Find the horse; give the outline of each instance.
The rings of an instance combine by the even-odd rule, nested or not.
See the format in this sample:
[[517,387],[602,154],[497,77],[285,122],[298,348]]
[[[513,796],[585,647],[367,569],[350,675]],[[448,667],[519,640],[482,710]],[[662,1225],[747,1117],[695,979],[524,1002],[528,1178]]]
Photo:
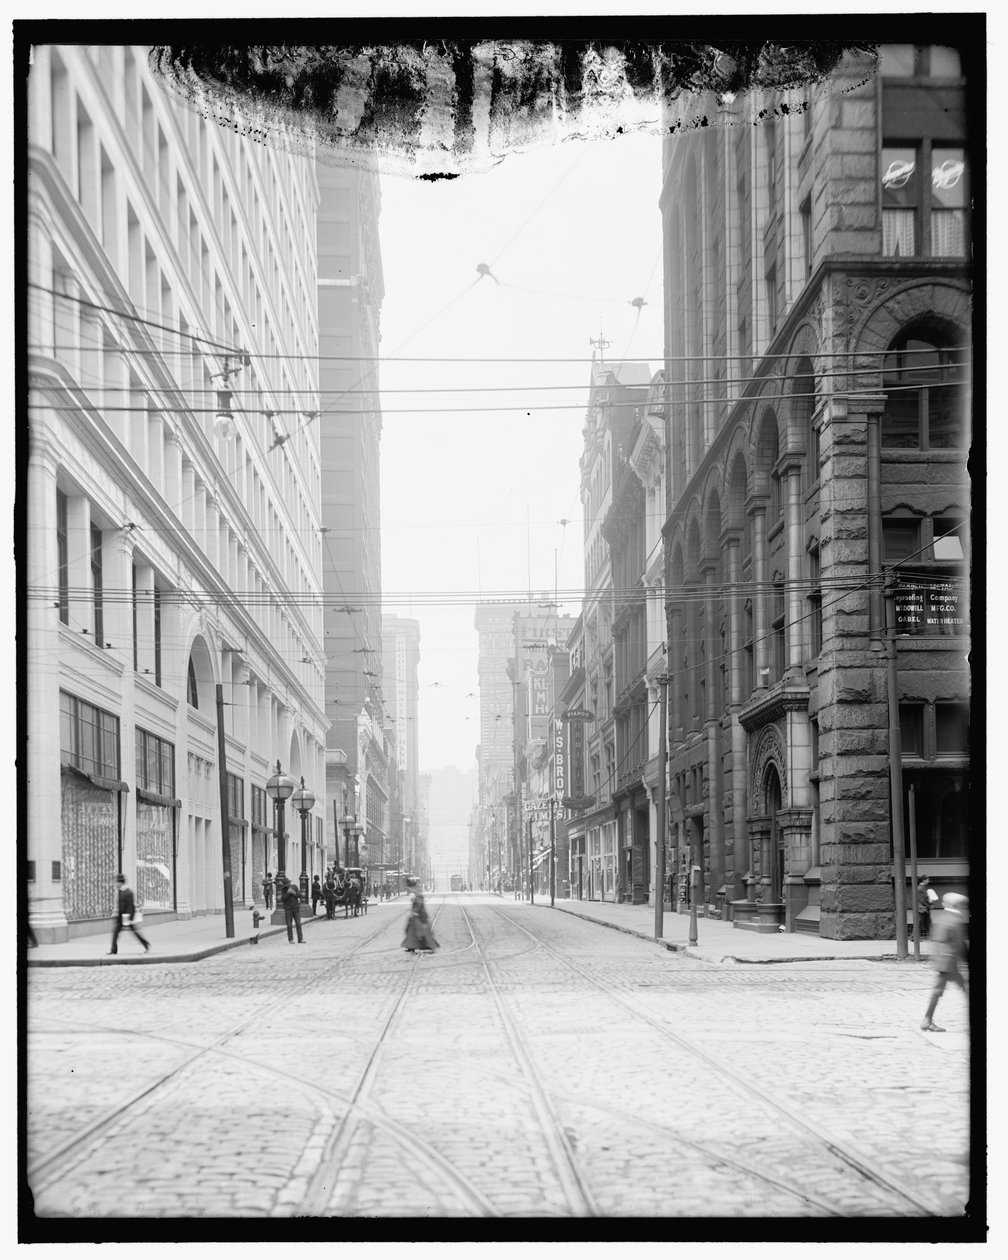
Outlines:
[[357,877],[351,876],[347,883],[344,905],[346,918],[349,910],[352,909],[353,916],[357,917],[360,911],[362,899],[362,885]]

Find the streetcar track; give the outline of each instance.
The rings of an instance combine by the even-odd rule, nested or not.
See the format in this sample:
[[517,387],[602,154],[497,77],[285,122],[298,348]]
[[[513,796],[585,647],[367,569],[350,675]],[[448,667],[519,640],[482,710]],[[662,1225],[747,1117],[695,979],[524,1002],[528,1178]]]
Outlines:
[[[339,1167],[362,1119],[361,1112],[367,1107],[367,1098],[377,1074],[381,1056],[401,1018],[408,997],[413,989],[421,955],[415,955],[403,987],[379,1035],[350,1096],[346,1111],[327,1141],[315,1171],[302,1198],[298,1215],[319,1217],[325,1214],[335,1191],[333,1170]],[[464,1203],[467,1198],[483,1215],[500,1215],[483,1193],[447,1159],[412,1137],[404,1127],[395,1126],[400,1145],[405,1145],[404,1138],[408,1139],[412,1155],[447,1178]],[[432,924],[432,931],[445,905],[443,898]],[[387,1130],[390,1126],[387,1122],[382,1127]],[[375,1122],[367,1116],[369,1124]]]
[[[540,942],[545,950],[637,1018],[648,1024],[683,1050],[704,1062],[708,1067],[738,1088],[746,1100],[756,1098],[766,1107],[782,1116],[793,1126],[811,1136],[834,1157],[855,1171],[866,1181],[901,1198],[909,1207],[909,1214],[936,1215],[934,1208],[882,1171],[848,1149],[838,1140],[830,1137],[790,1109],[755,1086],[751,1080],[745,1079],[646,1011],[642,1010],[613,985],[601,980],[553,946],[537,937],[523,925],[504,912],[503,907],[493,906],[496,913],[515,928]],[[839,1215],[847,1214],[838,1210]]]
[[490,992],[514,1055],[527,1080],[532,1083],[531,1102],[567,1200],[571,1216],[598,1216],[602,1213],[581,1171],[570,1138],[556,1114],[535,1062],[515,1019],[498,987],[491,970],[490,961],[474,929],[472,921],[464,906],[458,906],[475,945],[487,979]]
[[[52,1182],[45,1180],[46,1171],[55,1163],[68,1158],[75,1149],[89,1142],[112,1127],[125,1113],[205,1055],[216,1052],[229,1040],[239,1035],[261,1018],[261,1011],[255,1010],[209,1043],[198,1048],[185,1060],[140,1089],[123,1102],[116,1104],[60,1145],[41,1156],[26,1168],[28,1178],[43,1177],[41,1189]],[[295,992],[306,992],[320,980],[344,967],[359,951],[358,945],[321,971],[312,973]],[[385,930],[388,925],[384,925],[361,943],[367,944]],[[108,1030],[119,1035],[124,1031],[120,1028]],[[156,1037],[158,1035],[140,1033],[135,1035]]]

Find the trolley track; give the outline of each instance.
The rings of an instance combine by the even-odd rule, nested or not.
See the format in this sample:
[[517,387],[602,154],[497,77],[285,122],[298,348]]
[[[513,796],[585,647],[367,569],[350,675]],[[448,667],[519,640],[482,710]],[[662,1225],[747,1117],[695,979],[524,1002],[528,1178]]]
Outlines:
[[532,1105],[568,1205],[570,1216],[598,1216],[602,1213],[581,1169],[571,1142],[556,1113],[532,1054],[510,1009],[494,978],[490,962],[475,930],[468,911],[460,904],[459,909],[476,947],[489,990],[515,1059],[532,1087],[530,1092]]
[[[196,1046],[181,1038],[158,1033],[134,1031],[128,1035],[193,1050],[187,1057],[30,1165],[27,1173],[37,1195],[56,1185],[77,1157],[105,1134],[112,1132],[148,1098],[204,1058],[225,1058],[269,1080],[300,1088],[314,1102],[324,1099],[328,1109],[320,1127],[328,1130],[315,1168],[299,1178],[296,1173],[291,1182],[301,1192],[272,1215],[324,1216],[332,1193],[332,1175],[360,1123],[366,1123],[389,1138],[415,1165],[423,1165],[448,1186],[464,1210],[473,1215],[497,1215],[492,1203],[453,1164],[411,1133],[402,1123],[389,1118],[381,1108],[369,1104],[368,1097],[382,1051],[394,1031],[420,965],[420,956],[413,959],[404,985],[353,1088],[339,1091],[281,1067],[228,1049],[226,1044],[249,1027],[259,1016],[241,1020],[206,1045]],[[307,992],[368,951],[367,947],[390,926],[399,927],[398,923],[385,924],[345,955],[301,985],[299,992]],[[87,1031],[122,1035],[120,1029],[91,1024]]]
[[[239,1036],[261,1019],[261,1012],[256,1010],[242,1018],[207,1044],[196,1046],[182,1040],[161,1035],[136,1032],[130,1034],[192,1048],[192,1054],[105,1112],[71,1137],[27,1164],[27,1176],[31,1182],[41,1177],[40,1188],[53,1182],[52,1170],[66,1165],[81,1147],[99,1137],[118,1123],[130,1110],[206,1056],[220,1053],[227,1042]],[[316,972],[288,991],[295,993],[308,993],[318,984],[342,970],[369,944],[388,929],[389,924],[385,923],[322,970]],[[122,1036],[122,1028],[107,1030]],[[93,1031],[101,1026],[92,1024],[88,1029]],[[253,1065],[254,1060],[244,1060]]]
[[[494,912],[519,931],[539,942],[544,950],[638,1020],[642,1021],[680,1049],[700,1061],[710,1070],[728,1082],[750,1103],[754,1100],[806,1137],[810,1137],[832,1157],[872,1186],[893,1196],[900,1204],[899,1211],[905,1215],[936,1215],[934,1207],[888,1174],[852,1151],[842,1142],[826,1134],[794,1111],[718,1061],[714,1057],[641,1007],[613,985],[600,979],[560,950],[537,936],[501,908],[494,906]],[[845,1216],[849,1213],[844,1206],[809,1196],[801,1189],[767,1176],[765,1171],[757,1171],[754,1175],[836,1215]],[[719,1155],[711,1153],[720,1162],[730,1162]]]

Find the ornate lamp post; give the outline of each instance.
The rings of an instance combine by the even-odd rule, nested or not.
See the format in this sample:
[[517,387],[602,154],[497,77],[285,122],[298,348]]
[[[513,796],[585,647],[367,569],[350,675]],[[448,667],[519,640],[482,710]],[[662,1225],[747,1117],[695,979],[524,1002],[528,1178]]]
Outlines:
[[277,836],[277,858],[276,883],[277,894],[274,912],[271,918],[272,923],[285,923],[285,918],[279,896],[286,874],[286,864],[284,824],[284,803],[292,795],[295,786],[292,778],[282,772],[280,763],[278,759],[275,774],[268,779],[266,785],[266,793],[274,803],[275,828]]
[[307,850],[309,819],[309,814],[315,803],[315,794],[304,786],[304,777],[301,775],[300,786],[293,793],[291,799],[292,807],[301,814],[301,871],[299,879],[301,903],[308,903],[309,879],[307,872]]
[[353,865],[351,861],[351,839],[353,835],[353,830],[356,823],[356,815],[347,813],[339,820],[345,834],[345,860],[343,864],[346,869]]

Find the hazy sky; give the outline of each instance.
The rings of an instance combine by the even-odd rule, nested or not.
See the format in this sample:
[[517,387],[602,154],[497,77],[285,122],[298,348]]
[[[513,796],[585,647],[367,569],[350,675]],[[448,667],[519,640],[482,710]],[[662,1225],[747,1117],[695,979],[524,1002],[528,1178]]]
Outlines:
[[[473,766],[479,735],[475,599],[525,594],[530,580],[533,591],[553,591],[555,560],[562,612],[577,615],[583,572],[579,468],[593,337],[607,339],[606,359],[643,359],[656,371],[662,364],[662,285],[659,135],[634,134],[603,142],[573,142],[506,159],[489,173],[433,183],[383,175],[380,232],[386,291],[381,315],[382,357],[414,356],[423,362],[382,362],[381,378],[384,421],[381,456],[382,582],[386,610],[419,619],[420,625],[420,770]],[[647,298],[638,319],[634,298]],[[496,357],[547,361],[493,362]],[[493,275],[478,278],[481,262]]]

